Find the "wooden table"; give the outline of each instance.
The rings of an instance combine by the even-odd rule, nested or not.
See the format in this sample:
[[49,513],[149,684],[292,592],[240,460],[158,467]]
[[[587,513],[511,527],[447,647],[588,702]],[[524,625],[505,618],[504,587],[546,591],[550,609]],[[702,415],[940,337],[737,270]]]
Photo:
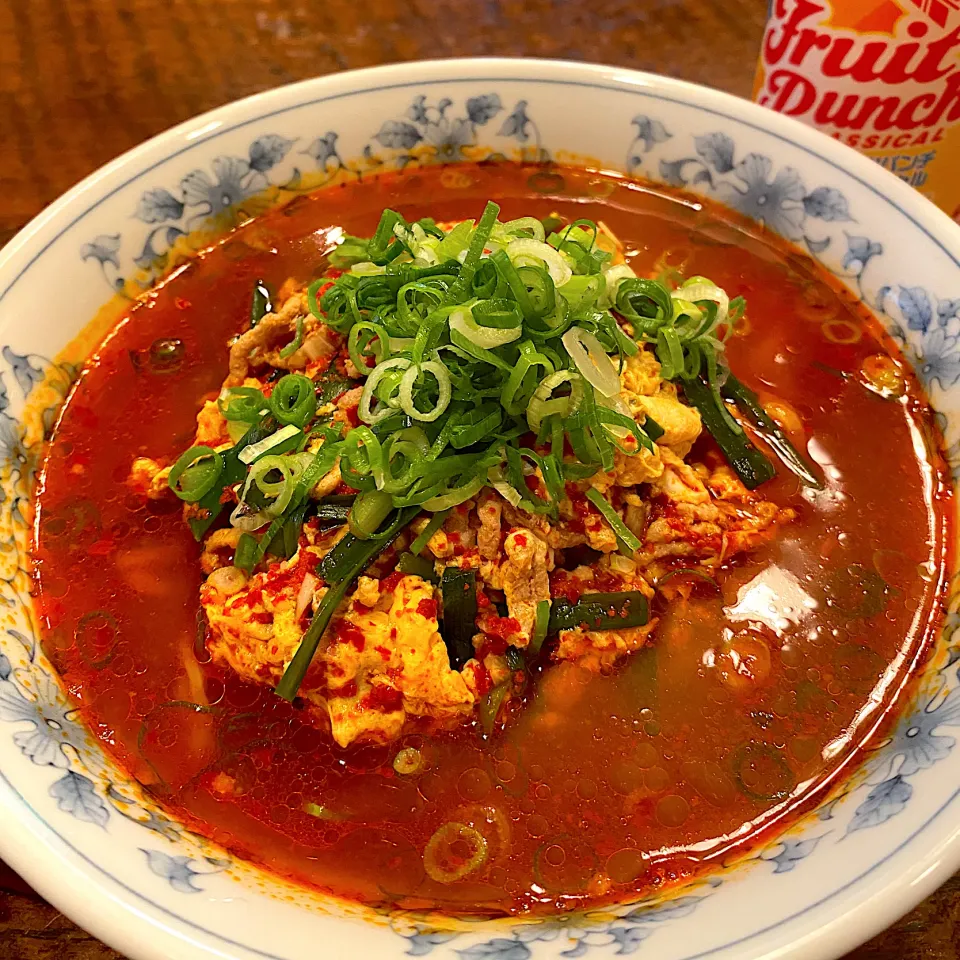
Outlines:
[[[698,81],[748,96],[766,9],[766,0],[366,0],[0,0],[0,245],[46,205],[89,172],[148,137],[199,112],[277,85],[335,71],[395,61],[464,55],[505,55],[602,61]],[[15,960],[118,960],[119,955],[89,936],[40,899],[15,875],[0,863],[0,959]],[[960,877],[956,878],[887,932],[848,956],[851,960],[960,960]]]

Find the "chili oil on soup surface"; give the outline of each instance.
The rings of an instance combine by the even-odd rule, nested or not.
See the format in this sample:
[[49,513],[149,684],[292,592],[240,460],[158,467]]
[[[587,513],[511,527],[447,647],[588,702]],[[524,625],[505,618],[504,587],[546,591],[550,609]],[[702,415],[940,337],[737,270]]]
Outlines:
[[[859,759],[863,740],[887,718],[913,667],[926,655],[937,617],[949,542],[950,486],[936,450],[931,410],[877,324],[833,291],[807,258],[722,208],[593,173],[530,167],[460,165],[409,172],[318,192],[248,223],[139,301],[86,366],[56,428],[38,496],[36,587],[46,649],[90,727],[122,764],[188,827],[289,878],[364,903],[485,914],[577,908],[642,895],[729,859],[793,820]],[[762,489],[765,496],[799,514],[774,542],[668,603],[657,601],[660,623],[647,647],[607,677],[541,659],[529,668],[525,695],[505,709],[492,736],[485,739],[477,723],[429,737],[413,734],[390,746],[341,749],[268,689],[238,680],[207,662],[198,635],[199,552],[174,497],[148,502],[125,486],[132,461],[140,455],[175,457],[192,442],[199,406],[218,391],[226,371],[227,344],[248,322],[251,291],[259,278],[275,291],[290,277],[305,282],[322,273],[333,227],[369,236],[385,206],[439,221],[477,217],[490,196],[501,202],[504,218],[553,213],[602,221],[621,239],[639,276],[670,269],[709,276],[730,294],[747,297],[747,318],[727,346],[731,365],[825,470],[825,490],[806,490],[785,470]],[[489,840],[485,869],[453,884],[438,884],[423,872],[423,847],[440,826],[451,821],[470,823]],[[405,778],[393,772],[392,758],[407,745],[419,748],[429,761],[425,773]],[[863,377],[880,369],[901,396],[884,398]],[[216,789],[226,776],[234,783],[228,796]]]

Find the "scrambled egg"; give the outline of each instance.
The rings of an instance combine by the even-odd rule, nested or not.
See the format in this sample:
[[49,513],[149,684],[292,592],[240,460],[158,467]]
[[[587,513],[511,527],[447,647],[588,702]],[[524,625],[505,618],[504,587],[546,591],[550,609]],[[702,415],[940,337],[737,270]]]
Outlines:
[[[390,590],[384,591],[380,580],[363,576],[352,596],[343,603],[326,631],[327,646],[318,654],[299,692],[317,721],[330,727],[335,742],[344,747],[355,741],[385,743],[398,738],[408,718],[423,717],[446,723],[472,712],[483,673],[476,661],[470,661],[460,673],[450,668],[446,647],[438,630],[437,606],[432,585],[416,576],[402,576]],[[276,684],[297,649],[304,630],[304,619],[296,615],[297,600],[307,571],[299,556],[252,578],[244,588],[226,595],[213,577],[204,584],[201,595],[210,630],[208,649],[213,659],[250,681]],[[320,600],[325,587],[314,592],[314,600]]]
[[450,669],[447,649],[438,630],[437,606],[432,585],[416,576],[403,576],[391,594],[385,594],[373,609],[351,602],[344,616],[330,625],[333,638],[322,656],[327,680],[327,706],[334,738],[342,747],[357,739],[386,742],[398,736],[407,717],[430,717],[444,722],[472,712],[476,693],[471,689],[472,669],[459,672]]

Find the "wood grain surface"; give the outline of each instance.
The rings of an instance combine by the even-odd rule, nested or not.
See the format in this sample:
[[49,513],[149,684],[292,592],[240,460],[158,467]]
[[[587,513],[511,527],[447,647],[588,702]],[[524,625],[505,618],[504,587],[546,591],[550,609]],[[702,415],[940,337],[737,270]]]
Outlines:
[[[284,83],[342,70],[431,57],[495,55],[586,60],[656,71],[748,96],[766,9],[763,0],[365,0],[0,0],[0,245],[66,189],[110,159],[163,129],[210,108]],[[38,897],[20,878],[0,863],[0,960],[122,960],[118,954],[88,935]],[[955,878],[892,928],[848,956],[847,960],[960,960],[960,877]]]

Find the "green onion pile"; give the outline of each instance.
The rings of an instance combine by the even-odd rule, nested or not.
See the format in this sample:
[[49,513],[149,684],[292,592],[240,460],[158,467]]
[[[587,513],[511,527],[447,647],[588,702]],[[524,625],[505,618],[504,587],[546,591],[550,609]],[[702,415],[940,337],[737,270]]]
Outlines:
[[[695,278],[673,293],[656,281],[637,278],[626,264],[611,265],[611,256],[597,247],[598,225],[583,219],[547,235],[542,221],[527,217],[500,224],[497,205],[490,202],[477,224],[467,220],[444,232],[429,218],[408,224],[397,212],[386,210],[372,239],[347,238],[335,256],[337,265],[349,268],[330,286],[321,279],[310,288],[308,302],[318,318],[346,336],[350,357],[364,382],[358,425],[343,438],[341,470],[344,481],[361,492],[372,521],[382,521],[391,509],[415,506],[434,513],[456,506],[491,485],[516,507],[555,516],[567,482],[613,468],[615,450],[634,455],[642,446],[652,450],[656,429],[639,426],[620,401],[619,366],[645,342],[654,344],[665,378],[706,376],[718,414],[739,430],[720,399],[722,334],[733,317],[726,293],[705,279]],[[544,487],[526,480],[536,470]],[[564,456],[565,440],[574,456]]]
[[[337,603],[351,581],[421,510],[436,515],[411,551],[415,558],[448,510],[491,486],[516,508],[556,517],[568,482],[613,469],[616,451],[629,456],[653,447],[662,430],[649,418],[639,425],[621,399],[620,372],[626,359],[650,344],[661,364],[661,378],[678,381],[742,479],[751,488],[774,475],[772,463],[751,443],[723,399],[747,406],[747,416],[779,440],[788,467],[817,479],[745,388],[729,375],[724,359],[724,339],[744,307],[703,276],[690,278],[673,291],[657,280],[640,278],[598,246],[598,224],[582,219],[562,227],[527,216],[501,224],[497,204],[488,202],[479,222],[463,221],[444,231],[431,218],[409,223],[397,212],[386,209],[372,238],[346,237],[329,261],[343,273],[318,280],[308,288],[308,307],[318,320],[342,334],[358,380],[310,379],[297,373],[283,376],[268,394],[251,386],[226,389],[218,402],[235,446],[221,452],[195,445],[171,469],[169,485],[180,498],[197,506],[189,522],[199,540],[235,498],[229,522],[241,532],[235,565],[251,572],[266,555],[292,556],[308,512],[318,512],[308,493],[338,461],[343,481],[359,493],[350,503],[324,501],[319,509],[328,522],[348,522],[349,530],[319,572],[331,589],[314,618],[279,692],[292,697]],[[360,380],[359,426],[347,428],[317,414],[324,403]],[[591,487],[586,494],[613,529],[622,550],[630,555],[641,546],[607,500]],[[259,283],[254,294],[253,320],[258,320],[270,300]],[[302,317],[290,346],[291,354],[303,339]]]

